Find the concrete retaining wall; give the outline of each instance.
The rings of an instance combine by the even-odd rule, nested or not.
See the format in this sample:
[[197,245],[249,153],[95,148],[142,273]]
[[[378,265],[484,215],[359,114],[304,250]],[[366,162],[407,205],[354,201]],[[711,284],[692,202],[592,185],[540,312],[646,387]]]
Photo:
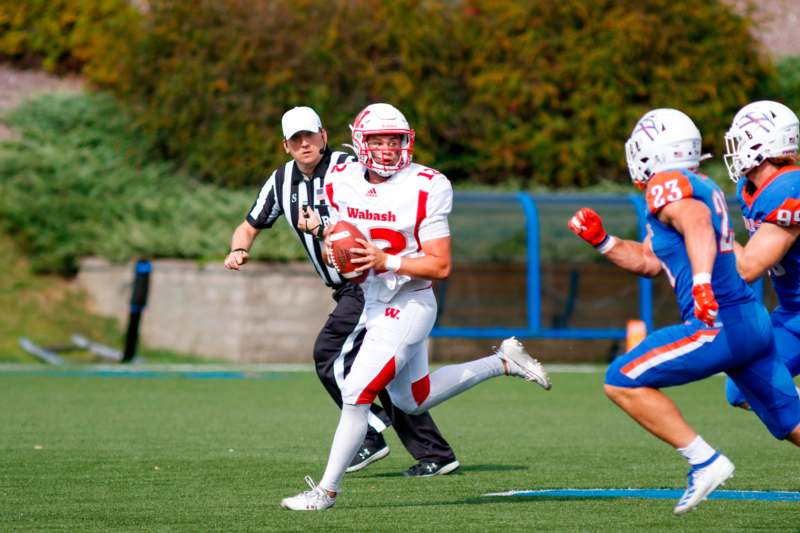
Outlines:
[[[220,264],[201,265],[194,261],[171,260],[155,260],[153,264],[148,305],[143,317],[141,341],[151,348],[163,348],[212,358],[241,362],[311,362],[313,344],[318,331],[334,306],[330,290],[323,285],[311,266],[306,263],[280,264],[249,264],[240,272],[228,271]],[[81,262],[78,283],[89,295],[95,312],[102,315],[116,317],[122,325],[126,324],[134,265],[115,265],[99,259],[86,259]]]
[[[150,297],[142,327],[142,340],[149,348],[162,348],[217,359],[238,362],[311,362],[313,343],[320,328],[334,306],[330,289],[324,287],[309,263],[281,264],[252,263],[239,272],[228,271],[218,263],[203,265],[193,261],[159,260],[153,262]],[[577,269],[581,274],[578,299],[567,325],[571,327],[624,327],[625,321],[638,315],[638,289],[636,277],[621,275],[612,265],[592,264],[542,265],[542,326],[555,327],[555,319],[564,313],[571,271]],[[445,326],[523,327],[526,322],[525,265],[474,265],[458,264],[446,288],[446,301],[440,301],[441,324]],[[78,282],[88,292],[96,313],[117,318],[122,326],[126,323],[134,265],[113,265],[101,259],[82,260]],[[545,361],[605,361],[620,351],[623,346],[612,341],[538,340],[527,341],[532,352]],[[431,361],[462,361],[486,355],[503,339],[436,339],[428,344]],[[674,295],[665,280],[656,284],[656,316],[658,324],[669,324],[675,320]]]

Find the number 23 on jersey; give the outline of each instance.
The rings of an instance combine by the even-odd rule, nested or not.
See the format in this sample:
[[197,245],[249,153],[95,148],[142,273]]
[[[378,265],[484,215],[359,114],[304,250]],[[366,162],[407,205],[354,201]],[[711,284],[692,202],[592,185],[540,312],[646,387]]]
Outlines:
[[[693,189],[691,184],[685,175],[679,172],[671,172],[660,176],[661,177],[647,188],[647,203],[651,212],[655,212],[667,205],[685,198],[691,198]],[[719,218],[720,237],[719,242],[719,253],[731,253],[734,248],[734,232],[730,221],[724,194],[718,189],[713,189],[712,194],[713,211]]]

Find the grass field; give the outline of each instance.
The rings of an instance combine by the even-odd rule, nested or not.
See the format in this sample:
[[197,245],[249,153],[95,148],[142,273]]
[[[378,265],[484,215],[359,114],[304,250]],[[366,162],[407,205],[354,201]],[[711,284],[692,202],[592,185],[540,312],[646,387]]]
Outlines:
[[70,335],[77,332],[98,342],[119,345],[122,337],[114,320],[93,315],[87,311],[86,296],[72,284],[58,276],[38,275],[33,273],[21,247],[17,245],[4,233],[0,232],[0,256],[8,259],[0,263],[0,362],[34,362],[33,358],[18,347],[18,337],[25,336],[45,345],[66,345]]
[[[0,531],[534,531],[700,531],[796,531],[800,524],[800,509],[796,502],[708,501],[688,516],[674,517],[671,500],[562,498],[552,499],[481,497],[485,493],[516,489],[657,487],[684,488],[686,464],[674,451],[647,435],[606,400],[601,391],[602,373],[555,373],[551,392],[506,377],[488,382],[435,409],[433,414],[464,466],[452,475],[427,479],[405,479],[399,473],[413,463],[390,429],[387,436],[393,451],[388,458],[346,478],[337,506],[325,513],[290,513],[279,508],[280,499],[304,489],[303,475],[320,478],[338,416],[336,410],[311,372],[259,372],[246,379],[219,379],[226,374],[208,374],[206,379],[190,379],[184,374],[149,373],[132,377],[35,368],[0,368]],[[738,466],[726,489],[800,490],[798,450],[772,439],[752,415],[725,406],[721,378],[675,389],[671,394],[708,441],[721,447]]]

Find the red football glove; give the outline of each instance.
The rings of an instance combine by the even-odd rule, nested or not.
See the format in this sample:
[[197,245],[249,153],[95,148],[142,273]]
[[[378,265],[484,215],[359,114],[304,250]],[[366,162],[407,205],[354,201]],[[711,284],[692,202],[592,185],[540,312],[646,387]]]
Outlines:
[[694,285],[692,289],[692,294],[695,303],[694,308],[694,313],[697,318],[709,326],[713,326],[717,317],[719,306],[716,300],[710,283],[705,283]]
[[575,214],[568,223],[569,229],[588,243],[595,247],[599,247],[607,242],[609,238],[608,234],[603,227],[601,218],[595,211],[590,208],[581,208]]

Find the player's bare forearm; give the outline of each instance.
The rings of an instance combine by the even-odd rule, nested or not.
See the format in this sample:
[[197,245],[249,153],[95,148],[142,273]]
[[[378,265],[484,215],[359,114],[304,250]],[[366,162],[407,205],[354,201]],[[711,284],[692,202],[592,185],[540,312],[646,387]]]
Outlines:
[[653,277],[659,274],[662,270],[662,266],[660,262],[645,243],[629,240],[618,239],[615,245],[604,255],[607,259],[617,266],[631,273],[648,277]]
[[397,273],[408,275],[412,277],[433,280],[443,280],[448,278],[452,269],[451,246],[451,237],[447,237],[421,242],[422,250],[425,255],[420,257],[410,258],[403,258],[401,266]]
[[715,233],[709,220],[706,225],[701,224],[685,227],[684,240],[688,257],[692,268],[693,274],[712,272],[715,259],[717,246]]
[[[448,277],[452,267],[450,237],[446,237],[423,242],[422,246],[423,256],[411,258],[405,256],[401,257],[396,257],[395,261],[399,261],[399,268],[392,269],[399,274],[407,275],[416,278],[434,280],[442,280]],[[362,271],[373,268],[379,271],[390,270],[391,259],[389,254],[378,248],[371,242],[356,239],[364,247],[360,249],[350,249],[353,253],[359,255],[351,261],[360,265],[357,271]]]
[[709,208],[701,202],[690,197],[665,206],[659,215],[661,221],[671,225],[683,235],[687,255],[691,265],[693,274],[712,272],[717,250],[717,238],[711,220],[711,214]]
[[753,254],[756,248],[755,246],[746,251],[745,247],[735,241],[734,246],[734,251],[736,259],[736,267],[739,274],[747,283],[751,283],[765,273],[769,266],[765,261],[761,261],[761,259]]
[[576,212],[566,225],[570,230],[605,256],[613,263],[623,269],[635,274],[651,277],[657,275],[661,270],[661,264],[652,252],[647,238],[644,243],[627,240],[623,240],[608,234],[605,229],[600,215],[591,208],[583,207]]
[[403,257],[400,269],[397,272],[411,277],[432,280],[443,280],[448,278],[451,271],[451,263],[449,257],[426,256],[413,258]]
[[734,248],[737,269],[742,278],[749,283],[760,277],[781,260],[795,242],[800,231],[800,227],[783,227],[769,223],[763,223],[744,247],[735,242]]

